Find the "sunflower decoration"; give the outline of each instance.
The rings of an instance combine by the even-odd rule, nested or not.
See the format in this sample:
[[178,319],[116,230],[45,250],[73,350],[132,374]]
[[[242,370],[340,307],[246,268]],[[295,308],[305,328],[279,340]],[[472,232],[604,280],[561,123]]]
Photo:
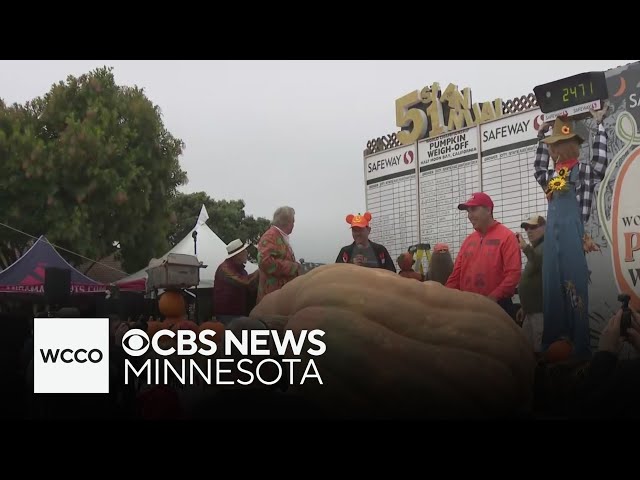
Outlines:
[[558,174],[561,178],[565,179],[568,173],[568,170],[565,168],[561,168],[558,170]]
[[566,181],[564,178],[560,177],[556,177],[549,181],[549,187],[550,191],[563,191],[566,185]]
[[567,135],[570,133],[570,127],[566,125],[564,125],[561,129],[562,134]]

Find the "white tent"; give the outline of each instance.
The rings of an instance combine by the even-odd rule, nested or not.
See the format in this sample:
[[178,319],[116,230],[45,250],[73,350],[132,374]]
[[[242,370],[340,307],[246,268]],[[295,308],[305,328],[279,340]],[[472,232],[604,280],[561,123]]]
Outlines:
[[[160,259],[165,259],[169,253],[173,253],[194,255],[194,243],[192,235],[195,230],[197,233],[197,259],[208,267],[200,270],[200,282],[197,288],[212,288],[214,283],[214,279],[217,268],[225,259],[227,255],[226,245],[209,227],[206,222],[209,217],[204,205],[202,205],[201,211],[195,226],[183,239],[164,255]],[[136,280],[147,278],[146,267],[141,270],[131,275],[116,282],[116,285],[132,282]],[[248,261],[245,268],[249,274],[258,269],[258,266]]]

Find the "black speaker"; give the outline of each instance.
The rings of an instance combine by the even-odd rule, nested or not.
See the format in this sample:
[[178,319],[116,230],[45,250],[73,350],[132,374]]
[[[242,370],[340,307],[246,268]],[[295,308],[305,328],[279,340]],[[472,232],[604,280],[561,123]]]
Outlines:
[[46,302],[51,306],[56,306],[60,307],[69,305],[71,292],[71,271],[68,269],[53,267],[45,267],[45,274],[44,291]]

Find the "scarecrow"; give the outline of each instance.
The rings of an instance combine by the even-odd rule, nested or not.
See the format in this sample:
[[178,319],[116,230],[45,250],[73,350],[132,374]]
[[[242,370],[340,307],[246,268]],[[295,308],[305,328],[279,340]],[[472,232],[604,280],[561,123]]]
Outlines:
[[543,255],[543,301],[544,329],[542,344],[543,353],[557,340],[568,339],[573,347],[572,354],[573,358],[590,358],[590,345],[588,302],[588,292],[589,272],[586,259],[586,253],[600,249],[585,232],[585,226],[590,216],[595,186],[603,178],[608,165],[607,152],[607,135],[602,123],[606,109],[590,112],[598,126],[592,143],[592,158],[588,161],[580,162],[580,149],[583,139],[576,131],[574,122],[564,116],[556,119],[550,136],[544,137],[551,124],[544,123],[539,131],[539,142],[534,163],[535,177],[544,190],[548,200],[547,223]]

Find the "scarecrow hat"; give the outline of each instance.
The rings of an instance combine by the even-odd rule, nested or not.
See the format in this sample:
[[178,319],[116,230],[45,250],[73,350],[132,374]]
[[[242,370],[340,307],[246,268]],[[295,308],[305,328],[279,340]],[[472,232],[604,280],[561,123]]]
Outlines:
[[561,141],[576,138],[581,143],[584,141],[580,135],[575,132],[575,126],[574,122],[570,121],[565,117],[557,117],[553,126],[552,133],[550,136],[542,140],[545,144],[552,144]]

